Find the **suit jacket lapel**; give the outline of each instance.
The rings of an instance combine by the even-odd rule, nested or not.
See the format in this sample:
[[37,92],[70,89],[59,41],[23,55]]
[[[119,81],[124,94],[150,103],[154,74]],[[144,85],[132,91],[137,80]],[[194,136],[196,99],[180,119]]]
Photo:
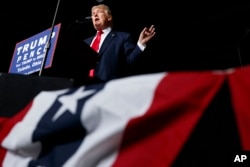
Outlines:
[[103,55],[102,54],[109,45],[116,35],[112,30],[107,36],[103,42],[103,43],[99,51],[99,55]]

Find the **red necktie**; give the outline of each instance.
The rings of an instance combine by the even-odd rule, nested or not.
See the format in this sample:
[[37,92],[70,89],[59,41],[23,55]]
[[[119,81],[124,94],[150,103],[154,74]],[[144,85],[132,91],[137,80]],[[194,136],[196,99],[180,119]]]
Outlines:
[[[91,48],[93,48],[97,53],[99,49],[99,46],[101,38],[101,34],[103,34],[103,31],[99,31],[98,30],[97,35],[91,46]],[[91,69],[89,73],[89,77],[93,77],[94,75],[94,69]]]

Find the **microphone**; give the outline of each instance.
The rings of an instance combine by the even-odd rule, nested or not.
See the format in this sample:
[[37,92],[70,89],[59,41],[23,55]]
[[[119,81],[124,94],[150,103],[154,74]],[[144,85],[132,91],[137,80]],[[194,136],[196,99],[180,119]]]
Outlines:
[[75,20],[75,23],[82,24],[89,22],[92,22],[92,17],[90,16],[86,16],[82,21],[78,20]]
[[90,21],[92,21],[92,16],[87,16],[83,19]]

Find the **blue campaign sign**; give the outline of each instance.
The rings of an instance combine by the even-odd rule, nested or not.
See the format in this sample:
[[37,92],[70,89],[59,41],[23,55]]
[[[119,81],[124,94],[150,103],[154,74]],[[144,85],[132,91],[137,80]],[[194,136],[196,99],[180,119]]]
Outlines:
[[53,29],[53,33],[51,34],[52,27],[40,33],[20,42],[16,44],[9,70],[9,73],[15,73],[28,75],[38,71],[42,68],[42,63],[46,53],[46,49],[51,33],[50,47],[48,48],[46,62],[45,60],[44,68],[48,68],[52,66],[52,63],[55,50],[60,30],[61,24],[60,22],[59,24],[55,25]]

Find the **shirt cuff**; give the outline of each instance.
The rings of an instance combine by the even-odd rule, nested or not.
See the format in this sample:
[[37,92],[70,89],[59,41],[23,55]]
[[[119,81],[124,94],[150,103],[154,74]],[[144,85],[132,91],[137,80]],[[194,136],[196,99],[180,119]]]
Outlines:
[[137,42],[137,44],[141,51],[144,51],[146,47],[146,45],[143,45],[139,42]]

